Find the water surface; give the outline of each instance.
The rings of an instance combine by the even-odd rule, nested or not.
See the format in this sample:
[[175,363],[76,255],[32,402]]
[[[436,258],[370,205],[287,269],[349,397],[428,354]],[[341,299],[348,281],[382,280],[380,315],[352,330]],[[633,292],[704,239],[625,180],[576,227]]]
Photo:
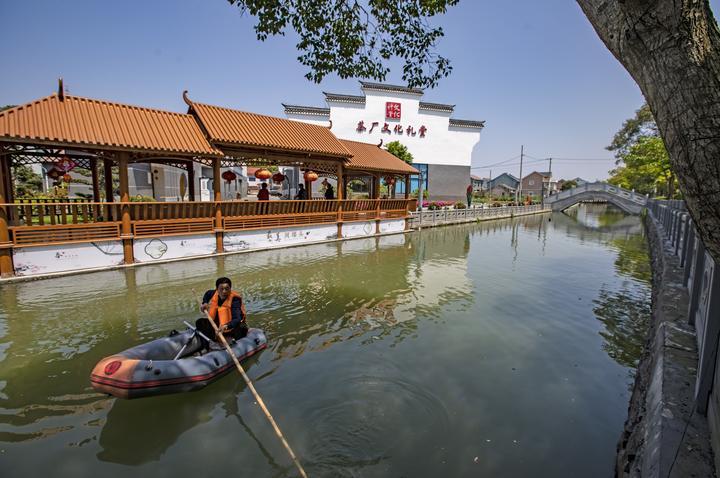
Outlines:
[[102,357],[160,336],[198,316],[192,291],[211,287],[216,277],[228,275],[246,298],[250,325],[267,330],[270,348],[246,362],[247,371],[311,476],[404,477],[468,476],[509,477],[610,476],[613,472],[615,446],[625,418],[632,374],[641,350],[650,304],[649,265],[641,221],[599,205],[583,205],[566,215],[557,213],[389,236],[4,285],[0,297],[0,465],[5,476],[217,476],[223,473],[276,477],[297,476],[288,458],[240,377],[232,373],[199,392],[126,401],[95,394],[89,384],[90,369]]

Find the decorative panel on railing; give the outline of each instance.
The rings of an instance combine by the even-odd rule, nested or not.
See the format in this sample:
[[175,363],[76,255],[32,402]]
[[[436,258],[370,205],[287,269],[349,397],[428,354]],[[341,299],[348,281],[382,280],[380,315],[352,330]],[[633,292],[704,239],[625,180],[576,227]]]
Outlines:
[[13,229],[12,234],[13,244],[18,247],[22,246],[67,243],[89,242],[105,240],[112,240],[120,238],[120,230],[119,223],[99,223],[97,224],[84,224],[60,226],[48,226],[18,227]]

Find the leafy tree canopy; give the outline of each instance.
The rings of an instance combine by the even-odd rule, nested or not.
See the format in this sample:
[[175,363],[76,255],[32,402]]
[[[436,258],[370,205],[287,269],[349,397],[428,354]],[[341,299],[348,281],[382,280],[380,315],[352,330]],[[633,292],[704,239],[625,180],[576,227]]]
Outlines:
[[610,183],[627,189],[632,189],[643,194],[653,194],[658,190],[665,189],[669,197],[674,195],[674,176],[671,169],[668,153],[661,138],[649,136],[642,136],[633,144],[629,146],[629,150],[620,157],[623,165],[611,171]]
[[305,77],[317,83],[329,74],[335,73],[342,78],[358,77],[384,81],[389,71],[387,61],[395,56],[403,61],[403,79],[411,87],[434,87],[440,79],[449,75],[452,69],[448,59],[435,53],[436,42],[444,35],[441,27],[431,25],[430,20],[435,16],[445,13],[448,7],[456,5],[459,0],[416,0],[398,1],[376,0],[326,0],[318,1],[296,0],[228,0],[230,4],[238,7],[244,13],[248,13],[257,19],[255,30],[258,39],[264,42],[269,36],[284,35],[288,31],[293,31],[300,37],[296,47],[300,53],[299,62],[309,68]]
[[14,165],[12,168],[14,195],[15,198],[28,198],[33,197],[42,191],[42,177],[33,171],[29,166],[23,165]]
[[574,180],[566,180],[568,181],[564,181],[561,187],[562,192],[563,191],[577,187],[577,182]]
[[626,120],[607,149],[615,152],[617,168],[610,171],[609,183],[628,189],[632,189],[643,194],[654,194],[658,191],[664,191],[668,197],[673,197],[675,193],[675,184],[676,180],[671,168],[669,155],[662,139],[659,134],[655,120],[648,106],[645,104],[637,110],[633,118]]
[[635,112],[635,116],[625,121],[620,129],[613,138],[612,143],[605,148],[616,153],[616,157],[625,154],[632,145],[637,142],[639,137],[644,136],[659,137],[658,128],[649,106],[645,103]]
[[409,152],[407,147],[398,141],[394,141],[389,143],[388,143],[386,148],[388,152],[389,152],[400,159],[409,164],[412,164],[413,160],[413,155]]

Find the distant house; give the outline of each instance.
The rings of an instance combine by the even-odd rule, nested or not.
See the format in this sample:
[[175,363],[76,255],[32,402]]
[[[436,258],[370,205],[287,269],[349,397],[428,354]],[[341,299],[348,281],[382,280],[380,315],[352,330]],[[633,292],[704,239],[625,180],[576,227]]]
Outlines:
[[519,183],[518,178],[508,173],[504,173],[488,181],[488,188],[492,196],[513,196],[518,187]]
[[487,183],[488,179],[487,178],[483,178],[473,175],[471,175],[471,184],[474,192],[478,192],[482,191],[487,187]]
[[587,183],[589,183],[590,182],[579,177],[577,177],[572,180],[576,182],[577,186],[581,186]]
[[532,197],[537,197],[546,196],[553,194],[557,191],[557,183],[552,181],[552,172],[541,172],[533,171],[533,172],[524,177],[522,181],[522,192],[523,196],[528,195]]

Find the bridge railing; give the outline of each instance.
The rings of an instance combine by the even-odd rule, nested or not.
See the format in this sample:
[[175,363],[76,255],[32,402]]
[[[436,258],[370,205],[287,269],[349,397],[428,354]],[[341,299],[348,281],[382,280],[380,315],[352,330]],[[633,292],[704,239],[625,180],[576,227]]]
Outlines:
[[413,228],[449,224],[454,224],[489,219],[500,219],[520,215],[538,213],[542,211],[549,211],[549,208],[538,205],[531,205],[529,206],[512,206],[492,207],[486,208],[476,207],[461,209],[423,210],[421,214],[420,211],[411,211],[409,221],[409,226]]
[[586,183],[580,186],[566,190],[545,198],[545,202],[551,203],[590,191],[600,191],[609,193],[641,205],[645,205],[647,201],[647,196],[620,187],[614,186],[604,182],[594,182],[592,183]]
[[720,394],[720,384],[714,380],[715,371],[718,366],[718,336],[720,332],[720,268],[707,251],[687,210],[684,201],[672,200],[650,200],[646,203],[649,214],[661,224],[669,252],[678,258],[679,266],[683,271],[683,287],[687,288],[689,303],[687,311],[688,322],[695,326],[699,358],[695,391],[696,406],[700,413],[706,414],[710,400],[717,401]]

